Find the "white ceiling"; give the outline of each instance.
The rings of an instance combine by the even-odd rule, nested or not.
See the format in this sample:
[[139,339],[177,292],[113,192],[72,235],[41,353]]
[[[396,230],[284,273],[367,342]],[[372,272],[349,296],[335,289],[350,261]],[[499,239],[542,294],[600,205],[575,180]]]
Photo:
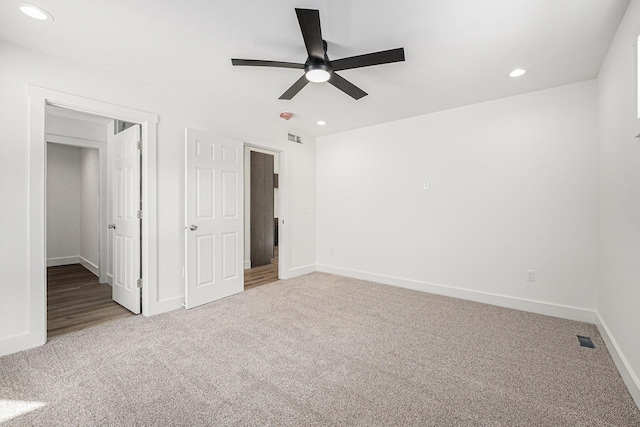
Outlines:
[[[0,8],[0,39],[58,56],[208,99],[217,106],[280,124],[279,112],[289,111],[295,114],[286,127],[313,137],[595,78],[629,0],[316,0],[234,0],[33,0],[56,18],[52,23],[37,22],[21,14],[14,2],[4,1]],[[357,102],[329,84],[308,84],[292,101],[278,100],[279,96],[302,75],[301,70],[231,66],[231,58],[263,59],[304,63],[306,54],[294,7],[319,9],[323,35],[328,44],[328,57],[335,59],[404,46],[406,62],[343,71],[339,74],[370,94]],[[530,71],[523,77],[509,80],[505,75],[518,66]],[[327,120],[328,126],[317,127],[316,120]]]

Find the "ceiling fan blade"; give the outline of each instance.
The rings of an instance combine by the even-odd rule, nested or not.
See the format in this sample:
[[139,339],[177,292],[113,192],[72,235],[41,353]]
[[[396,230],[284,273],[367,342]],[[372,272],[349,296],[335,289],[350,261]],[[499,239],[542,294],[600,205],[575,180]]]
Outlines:
[[303,75],[300,79],[295,82],[284,94],[279,97],[279,99],[287,100],[291,100],[302,88],[306,86],[309,82],[305,75]]
[[404,48],[398,48],[389,50],[366,54],[331,61],[331,66],[334,71],[337,71],[389,63],[405,61],[404,52]]
[[345,79],[333,72],[328,82],[353,98],[357,100],[367,95],[367,93],[363,91]]
[[253,66],[272,67],[285,68],[300,69],[304,69],[304,64],[276,61],[255,60],[247,59],[232,59],[232,65],[237,66]]
[[305,9],[301,9],[295,8],[302,34],[309,57],[324,61],[325,51],[323,45],[319,14],[319,10]]

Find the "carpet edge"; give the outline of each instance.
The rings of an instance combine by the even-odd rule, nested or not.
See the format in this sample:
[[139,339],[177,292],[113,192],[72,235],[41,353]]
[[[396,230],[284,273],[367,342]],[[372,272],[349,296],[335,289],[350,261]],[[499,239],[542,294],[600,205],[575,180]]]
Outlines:
[[419,291],[477,302],[539,314],[592,324],[596,324],[595,310],[581,308],[533,300],[454,287],[447,285],[424,282],[396,277],[318,264],[315,271],[333,274]]

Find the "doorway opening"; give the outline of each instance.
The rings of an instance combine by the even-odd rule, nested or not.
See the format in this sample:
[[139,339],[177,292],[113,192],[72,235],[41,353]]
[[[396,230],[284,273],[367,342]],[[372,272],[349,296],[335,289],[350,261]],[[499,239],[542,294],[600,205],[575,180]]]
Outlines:
[[133,313],[114,301],[112,289],[114,273],[113,252],[113,196],[118,192],[113,189],[114,172],[107,166],[113,163],[108,160],[109,142],[113,143],[115,134],[129,126],[117,120],[55,106],[47,105],[46,110],[46,231],[46,268],[47,336],[50,337],[83,329],[103,323],[133,315]]
[[279,153],[261,148],[250,146],[245,146],[245,234],[244,289],[247,290],[265,284],[274,282],[279,280],[279,231],[280,213],[279,168],[280,162]]
[[75,95],[35,86],[28,85],[29,107],[29,243],[29,331],[22,335],[19,342],[15,347],[17,351],[45,344],[47,339],[46,268],[46,164],[47,158],[46,111],[47,106],[63,107],[72,110],[141,124],[141,142],[146,154],[142,157],[141,178],[142,212],[146,212],[141,221],[142,236],[141,247],[142,292],[142,314],[147,316],[159,313],[165,308],[159,300],[157,290],[157,219],[156,180],[157,176],[156,155],[158,115]]

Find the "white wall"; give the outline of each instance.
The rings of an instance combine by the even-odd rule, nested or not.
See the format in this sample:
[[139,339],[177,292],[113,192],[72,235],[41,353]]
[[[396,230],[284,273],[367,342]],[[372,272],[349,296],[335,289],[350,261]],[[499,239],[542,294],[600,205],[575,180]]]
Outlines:
[[92,271],[96,272],[99,265],[99,223],[100,169],[99,155],[97,149],[89,148],[81,148],[80,173],[80,257],[92,266]]
[[[279,201],[279,188],[275,187],[273,191],[274,191],[274,213],[273,215],[274,219],[279,217],[279,208],[280,210]],[[279,174],[279,154],[277,153],[273,153],[274,157],[274,174],[277,175]]]
[[81,184],[81,162],[82,148],[49,143],[47,147],[47,257],[49,266],[77,263],[80,252],[80,238],[81,230],[80,226],[81,199],[80,194]]
[[[60,187],[60,191],[65,193],[61,197],[48,198],[48,203],[54,205],[54,211],[48,214],[48,232],[47,257],[49,266],[80,263],[97,275],[99,266],[99,214],[100,168],[98,149],[56,144],[48,144],[48,148],[54,152],[48,154],[49,162],[55,161],[57,153],[74,152],[74,158],[67,160],[68,165],[61,168],[68,168],[67,172],[59,172],[60,166],[56,169],[48,170],[48,186]],[[106,142],[107,119],[92,121],[85,119],[63,116],[64,111],[55,108],[47,113],[46,130],[48,135],[68,137],[75,143],[92,142]],[[61,209],[56,206],[64,199],[74,198],[74,216],[61,216],[56,213]],[[78,176],[68,185],[60,185],[59,180],[73,171]],[[60,251],[66,252],[64,259],[59,255]],[[54,238],[59,235],[68,236],[68,238]],[[73,206],[66,206],[67,211]]]
[[47,266],[54,266],[81,263],[97,275],[99,263],[99,158],[97,149],[85,148],[60,144],[48,143],[47,151]]
[[639,332],[640,322],[640,140],[634,138],[639,132],[637,114],[636,60],[635,43],[640,31],[640,1],[632,0],[622,21],[598,76],[599,183],[599,269],[597,307],[600,318],[618,350],[629,373],[628,378],[623,375],[638,405],[640,405],[640,338]]
[[[595,80],[455,109],[325,137],[317,139],[317,256],[319,269],[404,286],[572,318],[591,320],[596,306],[597,222],[596,88]],[[536,271],[536,282],[526,281],[528,268]],[[429,190],[423,190],[425,180],[429,182]]]
[[29,84],[153,113],[159,114],[157,155],[158,217],[158,283],[148,285],[157,287],[157,305],[162,310],[179,308],[184,294],[182,271],[184,248],[184,128],[190,127],[245,141],[265,141],[288,148],[291,171],[290,210],[286,219],[290,238],[289,274],[299,274],[315,264],[315,223],[311,214],[303,214],[303,207],[313,213],[315,196],[315,139],[307,136],[303,145],[287,141],[287,129],[277,115],[267,117],[262,121],[252,120],[211,105],[198,94],[184,94],[128,78],[124,69],[122,75],[108,73],[80,64],[54,58],[0,41],[0,91],[2,98],[0,105],[0,196],[3,205],[13,208],[0,210],[0,233],[2,240],[0,249],[0,355],[20,347],[16,342],[24,343],[29,333],[29,270],[28,259],[29,189],[29,154],[28,123],[29,111],[27,89]]
[[[289,218],[281,218],[279,229],[288,227],[296,232],[296,238],[290,241],[290,274],[305,274],[315,270],[316,258],[316,168],[315,151],[316,143],[313,138],[304,138],[304,144],[292,143],[290,165],[291,169],[290,192],[289,197],[297,202],[291,205],[291,210]],[[298,179],[295,177],[313,175],[313,190],[309,189],[307,180]],[[279,171],[279,191],[280,203],[283,199],[283,192],[282,171]],[[309,155],[305,146],[311,146],[315,155]],[[279,255],[283,254],[281,243]],[[287,221],[283,226],[282,220]]]

